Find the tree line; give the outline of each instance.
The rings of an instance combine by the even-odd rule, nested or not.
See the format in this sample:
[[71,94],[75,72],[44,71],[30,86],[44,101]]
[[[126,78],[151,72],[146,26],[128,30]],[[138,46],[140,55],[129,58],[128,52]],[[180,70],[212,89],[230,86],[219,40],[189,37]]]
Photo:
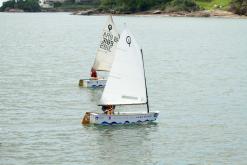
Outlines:
[[[144,11],[152,9],[157,9],[162,10],[168,12],[187,11],[189,12],[193,11],[200,10],[200,7],[196,4],[195,0],[94,0],[90,1],[86,1],[87,5],[91,3],[92,3],[92,8],[97,8],[102,11],[106,12],[127,13],[133,13],[141,11]],[[41,11],[41,8],[38,0],[10,0],[8,1],[3,3],[2,8],[1,6],[0,11],[5,11],[9,9],[21,9],[28,12],[37,12]],[[229,5],[229,10],[233,12],[234,13],[241,15],[247,15],[247,0],[231,0],[230,7]],[[54,2],[54,6],[55,8],[61,6],[62,3],[66,9],[66,4],[70,4],[69,5],[73,4],[76,6],[78,3],[75,2],[75,0],[68,0],[64,2],[66,3]],[[210,4],[211,0],[204,0],[202,1],[208,1]],[[82,5],[83,3],[79,4]]]
[[152,9],[156,9],[167,10],[168,12],[173,11],[194,11],[199,9],[199,8],[195,2],[195,0],[101,0],[100,3],[100,8],[106,10],[115,10],[121,12],[128,12],[132,13],[133,12],[144,11],[154,8]]
[[242,15],[246,15],[247,17],[247,0],[232,0],[230,6],[230,11],[231,11],[237,14]]
[[3,2],[3,4],[1,8],[0,7],[0,11],[5,11],[9,9],[22,9],[23,11],[30,12],[40,12],[41,10],[41,6],[40,8],[39,1],[37,0],[17,0],[19,1],[12,0],[8,0],[10,1]]

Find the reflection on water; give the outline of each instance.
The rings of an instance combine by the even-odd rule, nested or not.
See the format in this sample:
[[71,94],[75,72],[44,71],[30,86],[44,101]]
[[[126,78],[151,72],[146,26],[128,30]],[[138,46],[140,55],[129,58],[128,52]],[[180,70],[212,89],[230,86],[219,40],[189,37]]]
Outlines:
[[[90,126],[84,126],[88,133],[91,133],[95,135],[96,145],[99,153],[95,161],[98,161],[99,164],[117,164],[120,162],[125,162],[126,164],[133,163],[137,164],[141,162],[150,163],[152,162],[152,158],[154,153],[152,145],[152,134],[158,130],[158,124],[154,122],[146,124],[139,124],[135,125],[135,124],[126,125],[98,126],[94,125]],[[104,163],[101,161],[104,160]]]
[[95,102],[93,103],[98,104],[99,101],[101,97],[103,90],[103,88],[91,88],[93,89],[87,88],[82,89],[82,93],[84,90],[90,98],[90,102]]

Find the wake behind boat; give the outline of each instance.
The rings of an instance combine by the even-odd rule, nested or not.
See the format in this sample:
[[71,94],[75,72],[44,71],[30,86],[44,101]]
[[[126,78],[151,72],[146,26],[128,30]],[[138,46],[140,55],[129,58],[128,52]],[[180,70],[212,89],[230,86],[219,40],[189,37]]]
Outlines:
[[[103,125],[114,124],[119,124],[140,123],[150,121],[155,121],[160,113],[158,112],[149,112],[148,94],[147,90],[145,74],[143,56],[142,51],[135,40],[134,37],[129,30],[126,29],[122,32],[120,40],[116,49],[115,56],[109,76],[100,101],[100,106],[102,106],[103,113],[93,112],[87,112],[82,120],[82,124],[99,124]],[[120,105],[137,105],[140,104],[147,104],[147,111],[143,112],[134,112],[134,110],[131,112],[114,112],[116,107]]]
[[115,49],[117,44],[119,40],[119,35],[116,29],[115,25],[111,16],[110,15],[103,30],[103,32],[101,36],[100,44],[92,67],[91,70],[90,78],[85,79],[81,79],[79,82],[79,86],[84,87],[104,87],[107,79],[98,77],[97,71],[102,71],[109,72],[111,69],[112,64],[115,54]]

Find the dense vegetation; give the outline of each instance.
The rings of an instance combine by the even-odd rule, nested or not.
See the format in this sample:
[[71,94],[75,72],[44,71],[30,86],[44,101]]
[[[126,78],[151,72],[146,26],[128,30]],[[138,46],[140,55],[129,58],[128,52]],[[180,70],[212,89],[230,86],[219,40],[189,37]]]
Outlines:
[[72,0],[68,0],[63,3],[59,2],[54,2],[54,8],[63,10],[63,9],[67,10],[65,9],[72,10],[80,10],[93,9],[97,9],[99,6],[99,2],[96,1],[90,2],[77,3]]
[[230,5],[230,10],[235,13],[241,15],[246,15],[247,17],[247,0],[233,0]]
[[1,8],[0,7],[0,11],[4,11],[10,9],[22,9],[23,11],[32,12],[37,12],[41,11],[41,9],[39,5],[38,0],[28,0],[22,1],[24,0],[19,0],[16,2],[15,0],[12,0],[4,2]]
[[196,0],[196,2],[200,7],[201,8],[206,10],[219,9],[224,10],[228,10],[229,6],[231,0]]
[[100,5],[100,9],[105,10],[114,10],[119,12],[130,13],[141,11],[145,11],[151,9],[159,9],[171,11],[194,11],[198,9],[199,9],[194,0],[130,0],[101,0]]
[[[237,14],[242,15],[247,15],[247,0],[100,0],[84,1],[81,3],[76,3],[75,0],[67,0],[63,3],[59,2],[55,2],[53,5],[55,11],[61,9],[60,11],[70,11],[77,10],[94,9],[98,9],[99,12],[104,12],[127,13],[132,13],[158,9],[167,12],[172,12],[185,11],[189,12],[204,9],[208,10],[217,9],[229,10]],[[3,5],[0,9],[0,11],[5,11],[11,9],[21,9],[28,12],[36,12],[41,11],[41,7],[39,5],[38,0],[10,0],[3,3]]]

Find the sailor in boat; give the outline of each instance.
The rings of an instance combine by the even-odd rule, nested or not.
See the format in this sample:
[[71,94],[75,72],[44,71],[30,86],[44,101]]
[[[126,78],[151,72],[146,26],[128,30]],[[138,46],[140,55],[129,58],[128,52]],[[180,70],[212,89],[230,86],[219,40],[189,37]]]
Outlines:
[[93,68],[91,68],[91,79],[97,80],[98,79],[96,70]]
[[93,65],[92,64],[91,74],[90,78],[84,79],[79,80],[79,86],[86,87],[104,87],[106,83],[107,78],[106,80],[104,77],[97,77],[97,73],[96,71],[110,72],[112,63],[115,56],[115,50],[120,37],[112,18],[112,16],[109,16],[105,26],[104,26],[100,41],[99,46],[97,50]]
[[[111,67],[108,79],[100,100],[99,105],[102,106],[102,110],[106,113],[86,112],[82,122],[84,124],[100,124],[104,125],[113,124],[125,124],[155,121],[160,113],[156,111],[150,112],[149,110],[149,106],[147,89],[144,64],[142,51],[135,40],[131,32],[126,29],[122,32],[121,37],[116,50],[114,60]],[[147,107],[145,112],[125,112],[114,114],[114,106],[121,105],[134,105],[137,104],[146,104]],[[124,84],[123,86],[119,86],[120,84]]]
[[102,110],[105,114],[109,115],[113,115],[114,113],[115,105],[104,105],[102,106]]

